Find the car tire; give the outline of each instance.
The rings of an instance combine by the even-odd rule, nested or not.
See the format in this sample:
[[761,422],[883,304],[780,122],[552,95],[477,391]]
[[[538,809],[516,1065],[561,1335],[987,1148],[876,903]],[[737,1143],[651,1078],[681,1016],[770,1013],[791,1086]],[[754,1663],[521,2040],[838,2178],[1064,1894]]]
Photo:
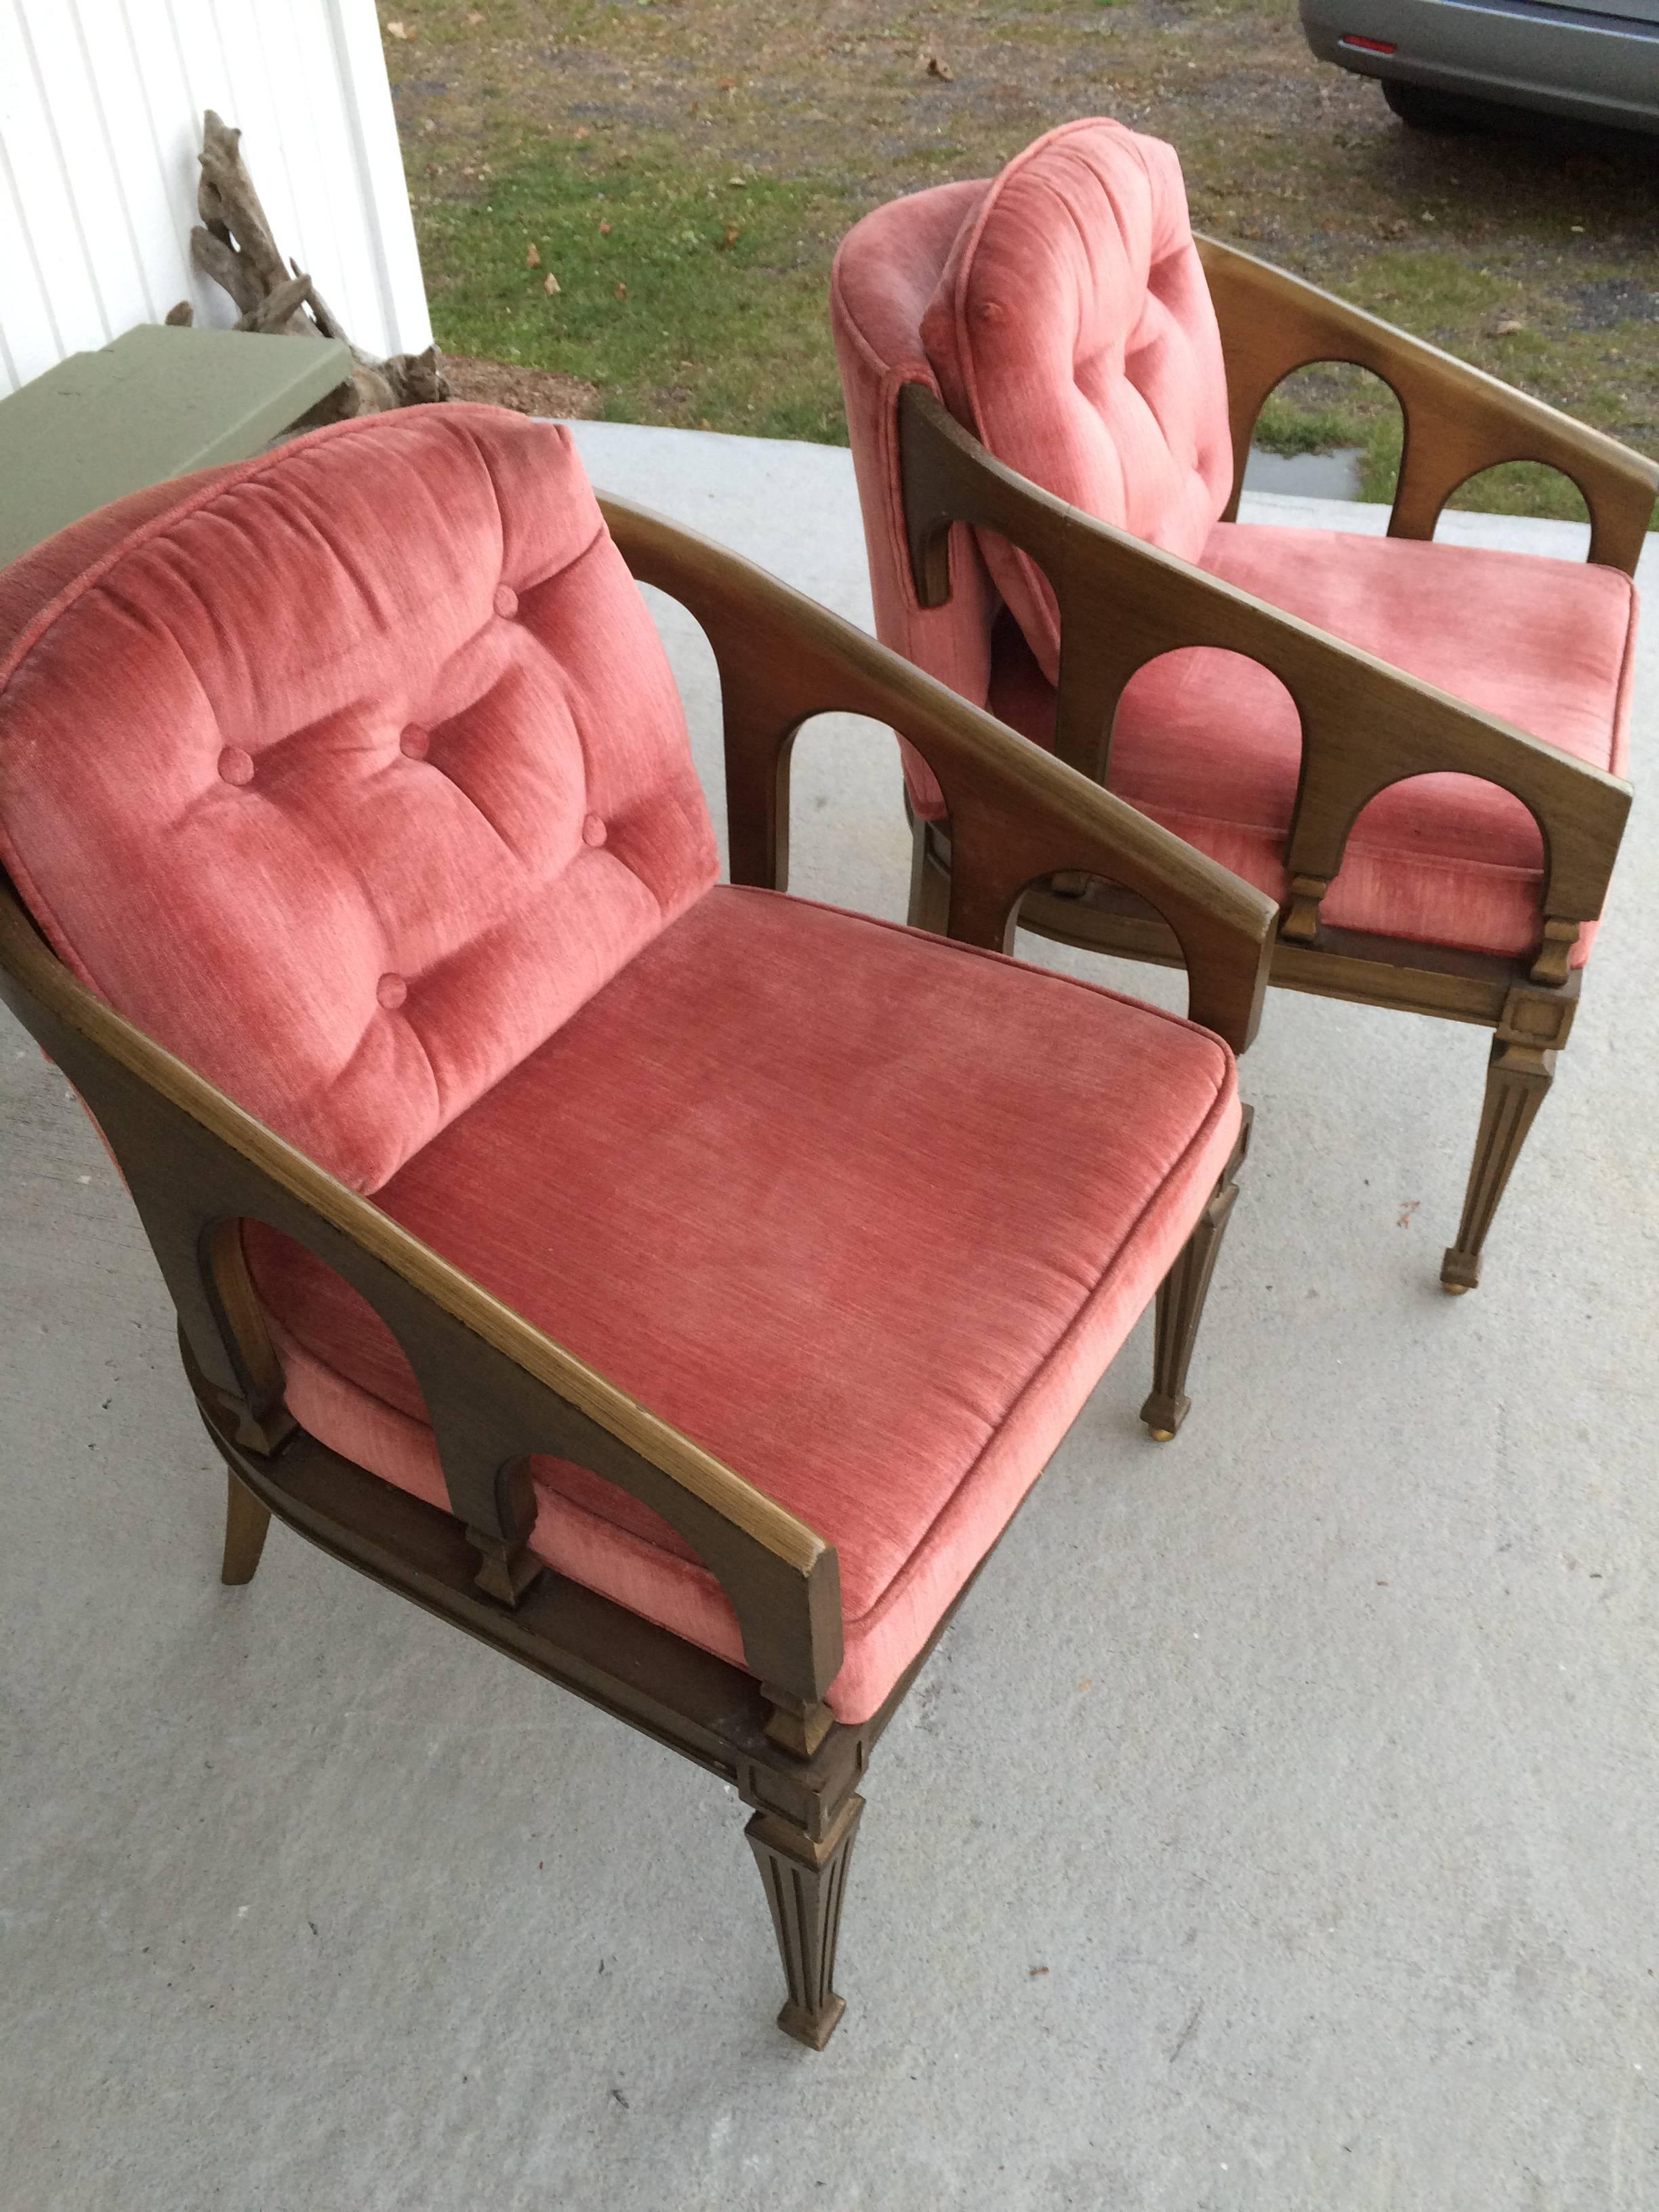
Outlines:
[[1464,132],[1478,126],[1469,110],[1472,104],[1418,85],[1385,78],[1381,81],[1383,95],[1391,111],[1410,128],[1439,133]]

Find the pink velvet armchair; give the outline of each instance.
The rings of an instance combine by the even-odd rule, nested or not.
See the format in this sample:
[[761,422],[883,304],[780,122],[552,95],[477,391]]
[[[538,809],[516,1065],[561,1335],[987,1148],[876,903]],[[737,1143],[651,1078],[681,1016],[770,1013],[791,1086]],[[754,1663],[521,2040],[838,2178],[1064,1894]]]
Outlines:
[[[745,1800],[789,1987],[781,2026],[820,2047],[842,2008],[831,1979],[845,1874],[869,1753],[933,1642],[1136,1316],[1160,1294],[1153,1425],[1170,1426],[1246,1127],[1233,1063],[1258,1017],[1272,903],[870,641],[731,556],[591,492],[566,433],[490,410],[453,405],[337,425],[249,464],[156,489],[87,519],[0,578],[0,990],[94,1115],[139,1212],[177,1309],[185,1367],[230,1480],[225,1580],[252,1578],[272,1513],[344,1561],[732,1781]],[[891,721],[950,795],[957,842],[947,941],[782,896],[789,740],[804,718],[833,708]],[[1020,893],[1054,869],[1111,873],[1152,901],[1189,951],[1195,1024],[1001,957]],[[722,672],[733,883],[722,884],[675,687],[633,577],[675,593],[705,626]]]
[[[835,265],[833,313],[882,641],[1267,892],[1281,908],[1271,979],[1286,987],[1491,1026],[1496,1032],[1462,1219],[1441,1273],[1449,1292],[1474,1287],[1491,1220],[1566,1039],[1630,802],[1624,775],[1636,605],[1632,577],[1659,483],[1656,465],[1538,402],[1231,248],[1192,236],[1175,151],[1109,120],[1084,120],[1042,137],[992,181],[944,185],[879,208],[848,234]],[[1237,523],[1242,471],[1261,403],[1286,373],[1322,359],[1359,362],[1389,381],[1405,410],[1405,452],[1387,538]],[[1585,564],[1429,542],[1445,499],[1474,472],[1517,458],[1548,461],[1580,484],[1593,519]],[[1174,953],[1168,930],[1124,884],[1055,878],[1025,900],[1022,925],[1088,948],[1158,961]],[[910,750],[904,771],[916,843],[911,921],[938,927],[955,860],[949,798]]]

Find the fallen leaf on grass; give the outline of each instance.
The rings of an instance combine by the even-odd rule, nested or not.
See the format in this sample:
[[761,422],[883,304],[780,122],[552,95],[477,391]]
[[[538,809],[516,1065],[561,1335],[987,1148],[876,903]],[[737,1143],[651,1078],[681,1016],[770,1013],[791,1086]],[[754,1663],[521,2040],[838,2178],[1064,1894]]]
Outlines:
[[401,21],[389,21],[386,26],[387,35],[399,40],[412,41],[416,35]]
[[732,176],[728,179],[728,187],[732,188],[747,188],[748,180],[740,176]]
[[561,289],[557,277],[550,270],[544,279],[543,289],[545,294],[551,295],[558,294]]
[[533,269],[540,265],[540,257],[538,246],[532,242],[527,246],[526,264],[529,268]]
[[603,220],[599,223],[599,232],[601,236],[607,236],[611,234],[612,227],[608,221]]
[[482,10],[474,9],[468,12],[465,19],[468,25],[477,25],[485,20],[484,14]]
[[934,52],[925,52],[921,58],[923,66],[921,73],[930,77],[945,82],[954,82],[954,71],[940,55]]
[[738,241],[742,234],[740,230],[736,225],[727,225],[723,238],[714,243],[717,251],[727,251]]
[[1522,319],[1512,317],[1500,319],[1492,326],[1491,335],[1497,337],[1505,337],[1522,331],[1527,326]]
[[614,289],[614,296],[620,301],[625,301],[628,296],[628,288],[625,282],[618,282]]

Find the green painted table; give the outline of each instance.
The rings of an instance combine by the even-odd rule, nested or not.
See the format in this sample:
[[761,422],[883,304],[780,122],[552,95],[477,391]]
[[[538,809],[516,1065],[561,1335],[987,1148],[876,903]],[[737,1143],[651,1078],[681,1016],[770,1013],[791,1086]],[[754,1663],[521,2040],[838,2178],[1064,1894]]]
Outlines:
[[101,350],[72,356],[0,402],[0,567],[54,532],[123,495],[192,471],[250,457],[350,376],[354,364],[349,347],[339,341],[156,325],[137,326]]

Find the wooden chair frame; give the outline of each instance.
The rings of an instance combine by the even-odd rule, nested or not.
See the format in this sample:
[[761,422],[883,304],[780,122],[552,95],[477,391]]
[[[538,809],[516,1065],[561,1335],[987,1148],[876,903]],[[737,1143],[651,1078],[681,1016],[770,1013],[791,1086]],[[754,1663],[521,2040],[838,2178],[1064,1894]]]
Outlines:
[[[996,532],[1032,557],[1055,592],[1061,628],[1055,755],[1098,783],[1107,778],[1114,717],[1124,687],[1146,663],[1178,647],[1212,646],[1244,653],[1269,668],[1290,692],[1303,721],[1303,763],[1285,854],[1289,888],[1272,957],[1271,981],[1290,988],[1488,1026],[1495,1031],[1480,1131],[1456,1242],[1445,1252],[1441,1282],[1453,1294],[1478,1285],[1485,1237],[1577,1011],[1580,973],[1568,964],[1581,926],[1600,915],[1631,802],[1629,786],[1190,564],[1060,501],[1004,465],[954,420],[929,386],[916,381],[899,393],[898,435],[909,558],[919,604],[935,608],[950,599],[950,530],[961,523]],[[1659,465],[1302,281],[1213,240],[1197,241],[1221,327],[1235,460],[1232,519],[1259,410],[1284,375],[1317,361],[1353,362],[1384,378],[1402,405],[1406,437],[1389,535],[1429,539],[1448,497],[1473,474],[1510,459],[1540,459],[1565,471],[1582,489],[1591,514],[1590,559],[1633,573],[1659,488]],[[1492,781],[1518,796],[1540,823],[1547,854],[1537,946],[1517,962],[1328,927],[1319,911],[1358,813],[1380,790],[1419,774],[1453,769]],[[1091,951],[1160,962],[1174,957],[1168,930],[1126,886],[1074,879],[1035,890],[1024,902],[1021,926]],[[939,927],[955,860],[955,823],[916,823],[911,921]]]
[[[789,1992],[779,2025],[820,2049],[842,2012],[832,1977],[845,1875],[867,1760],[922,1659],[866,1723],[838,1724],[823,1700],[842,1662],[842,1626],[836,1553],[794,1516],[596,1374],[140,1032],[73,978],[0,878],[0,994],[76,1089],[116,1157],[175,1303],[185,1364],[207,1428],[229,1472],[224,1580],[252,1578],[272,1514],[341,1559],[732,1782],[754,1813],[746,1830],[766,1885]],[[1025,886],[1059,870],[1109,871],[1161,911],[1189,957],[1194,1012],[1241,1049],[1258,1022],[1273,916],[1272,902],[848,625],[736,557],[628,505],[604,501],[611,532],[635,575],[684,603],[709,635],[721,674],[733,880],[784,888],[790,744],[803,721],[826,710],[851,710],[898,727],[931,763],[951,799],[958,850],[945,927],[961,942],[1001,949]],[[452,1511],[439,1511],[336,1455],[297,1426],[283,1403],[282,1373],[242,1257],[242,1220],[264,1221],[313,1251],[359,1291],[389,1326],[414,1370],[434,1425]],[[720,1583],[738,1615],[749,1673],[727,1664],[545,1569],[527,1548],[535,1511],[527,1456],[541,1452],[579,1462],[653,1508],[685,1538]],[[1161,1297],[1156,1399],[1177,1406],[1196,1310],[1233,1190],[1230,1167]]]

